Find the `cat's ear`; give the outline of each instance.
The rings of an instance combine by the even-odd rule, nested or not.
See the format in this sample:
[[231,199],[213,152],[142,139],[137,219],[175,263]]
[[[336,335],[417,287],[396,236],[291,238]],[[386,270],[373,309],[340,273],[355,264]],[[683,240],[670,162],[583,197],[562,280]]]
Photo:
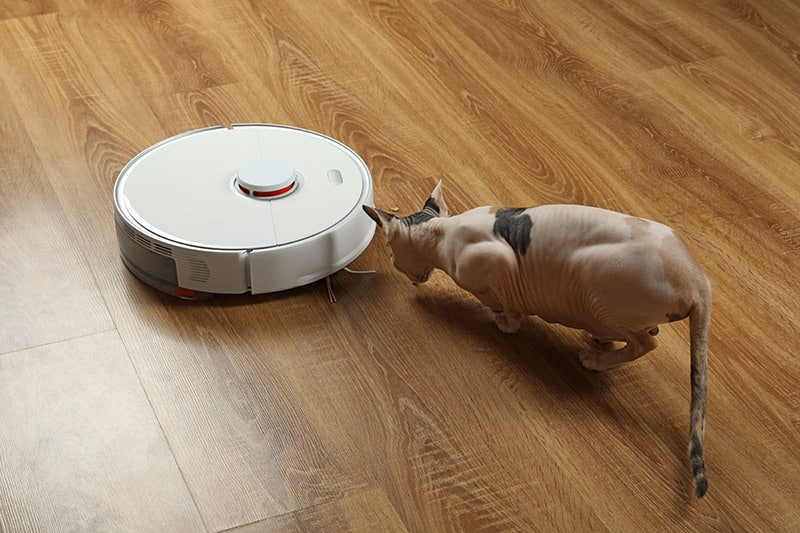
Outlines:
[[449,212],[448,207],[445,201],[444,197],[442,184],[444,183],[440,180],[429,197],[438,208],[440,217],[449,217]]
[[376,208],[371,207],[367,205],[362,205],[363,210],[365,211],[367,215],[375,221],[378,226],[382,228],[388,233],[388,229],[389,225],[396,217],[393,215]]

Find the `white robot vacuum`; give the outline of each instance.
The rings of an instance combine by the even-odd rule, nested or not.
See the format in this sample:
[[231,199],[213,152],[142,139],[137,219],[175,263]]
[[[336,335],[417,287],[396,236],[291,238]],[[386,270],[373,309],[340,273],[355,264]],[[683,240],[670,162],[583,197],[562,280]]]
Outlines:
[[265,293],[280,291],[314,282],[340,270],[354,260],[370,243],[376,227],[360,207],[373,201],[371,176],[363,160],[347,146],[322,134],[288,126],[264,124],[240,124],[229,128],[220,126],[188,132],[167,139],[138,154],[121,171],[114,188],[116,230],[123,262],[134,275],[153,287],[182,298],[201,299],[217,294]]

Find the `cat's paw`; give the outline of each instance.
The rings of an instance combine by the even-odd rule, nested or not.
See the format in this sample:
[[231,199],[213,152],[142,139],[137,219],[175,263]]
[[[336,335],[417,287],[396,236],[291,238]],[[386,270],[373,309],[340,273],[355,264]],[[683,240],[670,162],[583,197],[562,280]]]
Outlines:
[[519,331],[521,323],[521,317],[517,316],[513,316],[509,317],[505,312],[494,312],[494,319],[497,326],[500,331],[511,334]]
[[605,361],[607,354],[607,352],[595,349],[588,349],[580,352],[579,359],[582,365],[586,369],[598,372],[604,371],[611,367]]

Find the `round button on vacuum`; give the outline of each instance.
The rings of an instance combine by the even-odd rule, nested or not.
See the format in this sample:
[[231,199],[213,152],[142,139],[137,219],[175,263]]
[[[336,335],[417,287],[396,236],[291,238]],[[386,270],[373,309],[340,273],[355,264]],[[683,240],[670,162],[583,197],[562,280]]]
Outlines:
[[240,191],[248,196],[261,199],[277,199],[292,193],[297,189],[298,185],[297,175],[293,166],[284,161],[272,159],[257,159],[247,163],[238,170],[236,177],[236,184]]

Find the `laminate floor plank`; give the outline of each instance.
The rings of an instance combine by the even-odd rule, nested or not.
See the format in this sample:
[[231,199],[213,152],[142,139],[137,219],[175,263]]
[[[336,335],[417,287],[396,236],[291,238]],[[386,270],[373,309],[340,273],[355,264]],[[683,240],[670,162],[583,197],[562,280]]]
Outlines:
[[76,245],[77,241],[65,222],[66,217],[58,197],[50,186],[42,162],[32,148],[22,119],[11,104],[7,89],[0,79],[0,153],[2,158],[0,164],[0,284],[0,354],[113,329],[113,324],[84,256]]
[[0,435],[0,527],[6,532],[44,530],[150,530],[195,531],[204,529],[200,516],[123,346],[115,332],[105,332],[0,356],[0,421],[5,429]]

